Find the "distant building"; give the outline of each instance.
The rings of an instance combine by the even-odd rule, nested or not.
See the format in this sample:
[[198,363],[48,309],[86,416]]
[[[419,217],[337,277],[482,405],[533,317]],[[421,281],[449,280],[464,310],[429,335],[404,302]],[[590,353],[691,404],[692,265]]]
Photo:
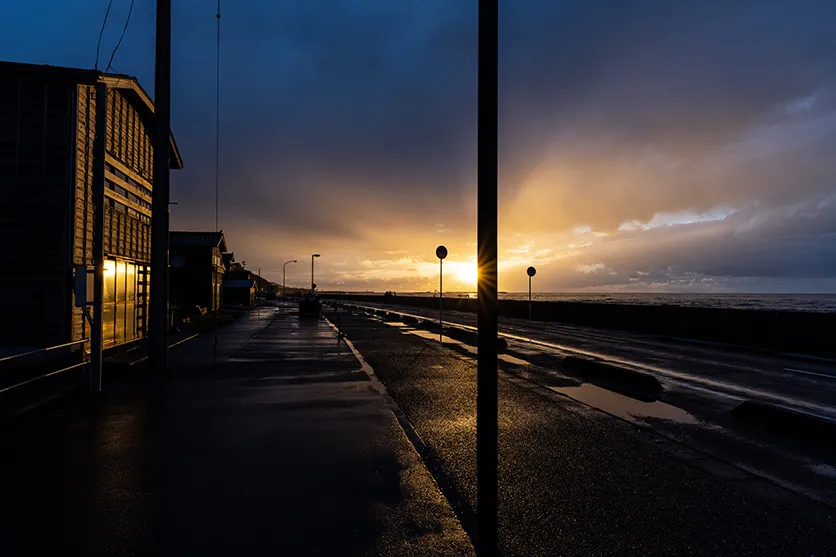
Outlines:
[[234,257],[234,252],[222,253],[222,258],[223,266],[226,271],[232,270],[234,262],[235,262]]
[[219,308],[222,302],[222,284],[224,272],[223,255],[227,248],[223,232],[197,232],[171,231],[170,236],[170,301],[171,305],[190,306],[199,306],[211,312]]
[[[4,258],[13,264],[0,266],[0,344],[11,346],[49,346],[90,337],[89,327],[74,299],[74,274],[93,270],[92,241],[94,226],[104,226],[104,338],[105,348],[146,336],[150,270],[152,166],[154,151],[152,144],[154,104],[135,78],[89,70],[0,62],[0,237],[4,238]],[[97,82],[108,86],[104,223],[94,223],[92,182]],[[170,164],[173,169],[182,168],[182,160],[172,136],[170,143]]]
[[251,271],[244,269],[234,268],[232,270],[225,272],[223,286],[224,290],[223,297],[224,304],[235,305],[253,306],[255,303],[255,297],[257,286],[255,275]]

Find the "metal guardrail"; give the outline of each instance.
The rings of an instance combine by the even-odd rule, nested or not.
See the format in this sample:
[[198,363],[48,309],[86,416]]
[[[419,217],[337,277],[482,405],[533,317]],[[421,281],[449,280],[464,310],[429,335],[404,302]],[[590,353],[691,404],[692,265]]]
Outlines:
[[[0,365],[8,362],[21,360],[27,357],[81,344],[88,342],[90,340],[85,338],[80,340],[25,352],[1,358],[0,359]],[[88,364],[90,360],[84,360],[75,364],[35,377],[26,380],[4,388],[0,388],[0,395],[13,390],[52,376],[68,371],[82,367]]]
[[80,340],[67,343],[34,350],[1,358],[0,359],[0,363],[40,353],[54,350],[88,342],[90,340],[86,338]]

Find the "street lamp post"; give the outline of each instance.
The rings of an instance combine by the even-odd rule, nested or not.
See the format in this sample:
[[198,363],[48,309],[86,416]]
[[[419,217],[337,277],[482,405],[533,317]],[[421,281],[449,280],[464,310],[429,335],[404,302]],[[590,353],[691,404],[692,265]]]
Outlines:
[[440,268],[439,273],[439,297],[440,301],[439,314],[439,336],[440,342],[442,342],[443,336],[443,260],[447,257],[448,253],[447,248],[441,244],[436,250],[436,255],[439,259]]
[[314,278],[314,264],[315,258],[321,257],[320,256],[320,254],[316,253],[318,254],[312,254],[311,257],[311,288],[312,294],[315,292],[316,286]]
[[528,319],[531,320],[532,318],[532,277],[534,277],[536,273],[535,267],[531,266],[527,270],[527,274],[529,278],[528,283],[529,281],[529,294]]
[[295,260],[288,260],[290,261],[286,261],[283,265],[283,282],[282,286],[283,286],[282,292],[283,298],[286,298],[286,265],[289,263],[296,263],[299,261]]

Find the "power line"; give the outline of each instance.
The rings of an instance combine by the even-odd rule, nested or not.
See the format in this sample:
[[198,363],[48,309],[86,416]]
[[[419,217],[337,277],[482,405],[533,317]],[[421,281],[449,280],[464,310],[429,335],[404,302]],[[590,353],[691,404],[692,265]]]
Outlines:
[[216,67],[216,137],[215,170],[215,227],[219,232],[219,155],[220,116],[220,42],[221,20],[221,11],[220,0],[218,0],[218,4],[216,17],[217,21]]
[[94,69],[98,70],[98,63],[102,38],[103,34],[110,11],[112,6],[113,0],[109,0],[105,15],[101,27],[100,32],[97,43],[96,57],[94,67]]
[[119,39],[116,45],[113,50],[105,70],[106,71],[111,68],[112,62],[122,42],[131,19],[132,12],[134,5],[135,0],[131,0],[128,13],[126,19],[124,26]]

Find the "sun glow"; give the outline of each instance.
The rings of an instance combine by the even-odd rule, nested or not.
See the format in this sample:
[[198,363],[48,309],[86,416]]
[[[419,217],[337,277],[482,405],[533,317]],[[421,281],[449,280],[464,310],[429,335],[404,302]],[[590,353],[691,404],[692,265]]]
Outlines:
[[477,264],[470,262],[466,263],[455,263],[454,275],[458,281],[469,286],[476,286],[478,279],[478,273]]

